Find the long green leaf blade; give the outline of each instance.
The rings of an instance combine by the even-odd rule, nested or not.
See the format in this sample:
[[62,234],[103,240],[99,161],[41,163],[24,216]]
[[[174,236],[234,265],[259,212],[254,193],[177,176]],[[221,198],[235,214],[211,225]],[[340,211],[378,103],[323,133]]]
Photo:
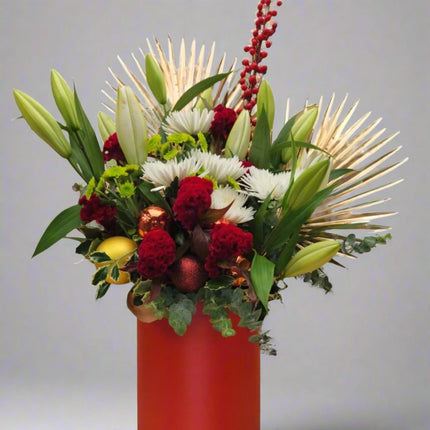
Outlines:
[[270,160],[271,138],[271,132],[266,112],[263,107],[263,109],[259,116],[254,132],[251,146],[249,156],[249,161],[259,168],[266,169],[270,168]]
[[228,76],[231,72],[219,74],[204,79],[196,84],[185,92],[179,99],[176,103],[172,110],[173,111],[178,111],[182,109],[190,102],[196,97],[204,91],[212,86],[216,83],[222,80]]
[[255,293],[262,303],[266,310],[268,310],[268,300],[273,281],[274,270],[275,266],[274,263],[269,260],[265,257],[256,253],[255,254],[251,266],[250,275],[251,273],[251,279]]
[[75,205],[66,209],[56,216],[46,229],[38,243],[32,257],[36,256],[47,249],[61,239],[65,237],[68,233],[82,224],[80,217],[81,205]]
[[94,130],[85,114],[75,89],[75,106],[78,118],[81,128],[82,129],[76,132],[82,143],[85,154],[91,166],[94,175],[97,181],[100,178],[104,170],[104,162],[103,155],[101,150]]

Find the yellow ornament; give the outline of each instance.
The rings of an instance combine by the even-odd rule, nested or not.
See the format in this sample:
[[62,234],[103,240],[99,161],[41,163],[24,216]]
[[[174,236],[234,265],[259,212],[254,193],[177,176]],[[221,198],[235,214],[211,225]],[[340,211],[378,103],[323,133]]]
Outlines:
[[[137,248],[137,244],[132,240],[126,237],[120,236],[114,236],[105,240],[97,247],[96,251],[105,253],[109,256],[111,260],[121,259],[118,262],[118,268],[121,269],[125,266],[130,259],[133,251]],[[129,273],[121,270],[119,270],[120,275],[117,281],[111,278],[110,274],[107,276],[106,281],[113,284],[124,284],[130,282],[130,277]],[[94,263],[97,269],[110,263],[108,262],[103,262],[101,263]]]

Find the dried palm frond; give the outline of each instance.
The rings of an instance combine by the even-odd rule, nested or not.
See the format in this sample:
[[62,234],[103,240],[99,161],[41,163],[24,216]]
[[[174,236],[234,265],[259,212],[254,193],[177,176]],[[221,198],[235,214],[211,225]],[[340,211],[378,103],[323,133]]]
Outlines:
[[[143,66],[145,54],[140,48],[141,59],[131,54],[137,68],[139,75],[134,74],[128,66],[118,57],[120,63],[128,78],[135,86],[147,124],[148,129],[151,134],[157,134],[162,120],[184,92],[202,80],[213,75],[212,69],[215,47],[214,42],[206,59],[205,56],[205,45],[201,46],[197,54],[195,39],[191,44],[189,57],[187,58],[184,38],[181,42],[178,62],[176,63],[171,38],[168,39],[167,55],[156,38],[154,48],[147,38],[148,51],[158,63],[164,77],[168,101],[167,112],[164,111],[150,91]],[[230,73],[227,77],[217,84],[213,92],[213,105],[215,106],[220,103],[228,107],[237,109],[241,103],[240,92],[240,87],[234,73]],[[120,78],[118,74],[109,69],[115,81],[114,85],[107,82],[114,95],[103,92],[115,107],[116,102],[116,92],[118,86],[125,85],[125,81]],[[223,73],[225,65],[225,53],[215,68],[215,74]],[[226,71],[233,72],[236,64],[236,59]],[[106,106],[110,111],[115,112],[115,108],[110,106]],[[184,110],[190,109],[193,105],[190,103]]]
[[[376,120],[369,124],[365,125],[370,113],[364,115],[353,124],[349,124],[359,102],[354,103],[342,120],[341,115],[346,103],[347,95],[337,108],[331,113],[334,102],[334,94],[324,114],[312,144],[330,153],[333,158],[332,169],[350,169],[353,170],[332,181],[329,185],[334,185],[335,189],[327,199],[315,211],[302,229],[304,240],[312,242],[329,239],[342,239],[346,238],[340,233],[335,233],[329,230],[338,230],[361,229],[376,231],[388,230],[386,226],[373,224],[374,220],[396,214],[389,211],[367,211],[371,207],[386,202],[390,198],[384,198],[358,203],[356,202],[395,185],[403,179],[393,181],[372,187],[373,183],[403,164],[407,159],[388,164],[386,162],[401,149],[401,145],[377,157],[377,152],[384,148],[398,133],[379,139],[386,129],[375,130],[381,119]],[[312,156],[316,150],[310,149],[307,155]]]

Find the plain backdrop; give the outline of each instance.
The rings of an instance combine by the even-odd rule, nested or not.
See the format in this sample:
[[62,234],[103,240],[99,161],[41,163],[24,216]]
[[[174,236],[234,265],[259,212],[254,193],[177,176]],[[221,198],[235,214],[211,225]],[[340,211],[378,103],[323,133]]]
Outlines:
[[[264,327],[270,329],[279,350],[276,358],[262,356],[262,430],[424,430],[430,428],[430,325],[429,192],[429,6],[425,0],[290,0],[279,9],[278,28],[267,61],[269,72],[267,77],[276,95],[278,130],[283,118],[286,99],[290,97],[292,112],[324,95],[325,102],[335,91],[338,101],[348,92],[350,102],[361,99],[356,118],[371,109],[373,119],[383,116],[382,126],[390,133],[402,131],[389,148],[404,145],[394,160],[410,157],[408,162],[386,179],[406,178],[403,183],[380,194],[393,197],[380,209],[399,211],[399,215],[385,220],[392,228],[393,239],[390,244],[347,264],[348,269],[330,268],[329,274],[334,286],[332,295],[294,281],[284,293],[284,303],[275,303]],[[181,37],[209,45],[216,40],[216,58],[226,51],[228,62],[242,57],[253,25],[256,0],[209,0],[105,1],[1,0],[1,180],[0,387],[0,428],[6,430],[132,430],[136,428],[135,355],[135,320],[124,304],[128,286],[113,287],[104,299],[96,302],[90,280],[94,268],[74,254],[74,242],[64,240],[34,260],[30,258],[41,233],[55,215],[78,200],[71,186],[79,179],[69,165],[33,134],[23,121],[14,120],[19,114],[12,97],[12,88],[18,88],[32,95],[57,116],[49,85],[50,68],[56,68],[70,83],[75,82],[83,104],[93,124],[105,98],[101,92],[109,78],[108,66],[119,72],[118,54],[131,65],[131,53],[146,48],[145,40],[156,36],[164,45],[169,34],[177,46]]]

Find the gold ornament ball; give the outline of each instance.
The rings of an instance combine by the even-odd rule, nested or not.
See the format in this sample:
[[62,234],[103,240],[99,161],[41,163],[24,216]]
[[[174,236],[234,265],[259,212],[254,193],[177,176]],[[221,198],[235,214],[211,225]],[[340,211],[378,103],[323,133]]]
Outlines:
[[149,206],[141,211],[138,222],[138,231],[139,235],[143,237],[147,233],[153,228],[156,227],[160,228],[164,230],[169,226],[171,218],[167,211],[162,208],[155,206]]
[[[131,253],[137,248],[137,244],[132,240],[126,237],[120,236],[114,236],[105,240],[97,247],[96,251],[106,253],[112,260],[116,260],[126,254],[130,254],[119,260],[118,265],[119,269],[124,267],[130,259],[132,255]],[[124,284],[130,282],[130,276],[128,272],[120,270],[119,278],[116,281],[109,276],[106,279],[107,282],[114,284]],[[108,264],[109,263],[95,263],[95,267],[99,268]]]

